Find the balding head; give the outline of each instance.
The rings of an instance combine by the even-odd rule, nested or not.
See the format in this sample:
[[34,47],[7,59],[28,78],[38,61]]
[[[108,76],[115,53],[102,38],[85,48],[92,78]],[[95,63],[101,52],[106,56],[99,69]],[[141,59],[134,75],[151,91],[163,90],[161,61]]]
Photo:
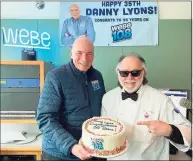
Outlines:
[[74,19],[75,20],[79,19],[80,15],[80,9],[78,5],[76,4],[72,4],[70,7],[70,13],[71,15]]
[[74,42],[72,46],[72,50],[78,48],[80,46],[84,47],[83,46],[86,48],[87,45],[87,49],[94,50],[94,48],[93,43],[84,35],[82,35],[78,37]]
[[81,36],[75,40],[72,46],[71,55],[71,59],[72,57],[73,62],[77,69],[79,69],[81,71],[86,71],[92,66],[94,55],[94,47],[92,42],[85,36]]
[[136,91],[140,87],[143,82],[145,78],[146,73],[145,60],[140,56],[136,55],[132,53],[131,55],[124,57],[121,58],[116,70],[117,70],[119,82],[122,87],[128,92],[131,93]]

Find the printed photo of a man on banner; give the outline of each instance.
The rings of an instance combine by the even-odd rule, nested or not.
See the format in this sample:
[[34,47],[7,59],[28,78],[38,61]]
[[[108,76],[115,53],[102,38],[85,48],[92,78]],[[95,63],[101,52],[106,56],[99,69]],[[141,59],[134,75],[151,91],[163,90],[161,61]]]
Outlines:
[[93,42],[95,46],[154,46],[158,45],[158,5],[156,1],[145,2],[139,1],[102,1],[98,2],[60,2],[60,39],[61,45],[65,46],[70,47],[76,38],[77,38],[81,35],[85,35],[87,37]]
[[71,6],[70,4],[69,10],[71,17],[66,19],[63,24],[61,35],[61,42],[64,46],[68,46],[71,47],[75,39],[77,39],[79,36],[84,35],[87,37],[94,43],[95,39],[95,32],[92,20],[89,16],[84,16],[80,15],[80,9],[78,5],[76,4],[72,4]]

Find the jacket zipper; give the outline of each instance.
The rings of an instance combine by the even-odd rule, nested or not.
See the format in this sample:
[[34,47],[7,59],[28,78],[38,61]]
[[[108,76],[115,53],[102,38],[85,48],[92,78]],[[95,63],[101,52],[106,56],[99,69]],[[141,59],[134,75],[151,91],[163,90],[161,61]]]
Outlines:
[[85,100],[89,101],[88,102],[88,107],[90,115],[91,118],[93,116],[92,111],[90,105],[90,100],[88,87],[88,83],[86,80],[84,92],[85,94]]

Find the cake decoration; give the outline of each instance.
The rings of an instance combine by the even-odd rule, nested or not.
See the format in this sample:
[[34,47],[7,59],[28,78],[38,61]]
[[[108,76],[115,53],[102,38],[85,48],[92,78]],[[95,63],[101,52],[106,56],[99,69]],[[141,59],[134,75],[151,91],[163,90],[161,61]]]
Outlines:
[[92,118],[87,120],[83,123],[82,128],[82,137],[80,141],[80,144],[89,152],[94,156],[99,157],[107,158],[110,157],[114,157],[120,155],[126,151],[127,149],[128,144],[126,140],[125,132],[125,128],[124,124],[120,121],[112,119],[113,118],[103,117],[94,117]]

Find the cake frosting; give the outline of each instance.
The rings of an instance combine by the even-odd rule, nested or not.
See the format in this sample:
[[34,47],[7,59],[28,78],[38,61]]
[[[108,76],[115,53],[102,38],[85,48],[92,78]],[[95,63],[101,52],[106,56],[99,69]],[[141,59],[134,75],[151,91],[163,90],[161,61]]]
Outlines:
[[126,150],[126,145],[125,128],[124,124],[122,122],[105,117],[94,117],[92,118],[87,120],[83,123],[82,130],[82,137],[80,142],[84,148],[94,156],[108,157],[115,156]]

